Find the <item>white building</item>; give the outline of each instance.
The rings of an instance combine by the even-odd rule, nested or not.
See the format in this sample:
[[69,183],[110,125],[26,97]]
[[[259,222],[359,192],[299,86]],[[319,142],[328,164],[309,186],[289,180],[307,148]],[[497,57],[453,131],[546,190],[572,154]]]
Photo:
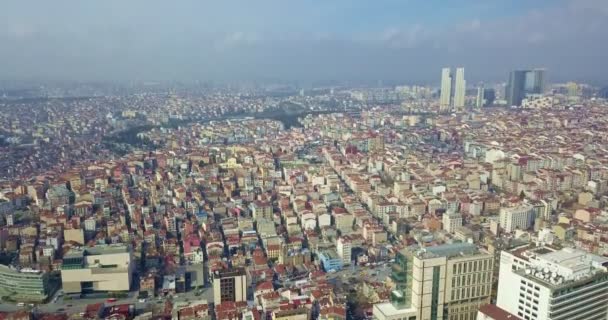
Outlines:
[[318,216],[318,226],[321,228],[331,226],[331,215],[328,213],[323,213]]
[[454,106],[456,110],[461,110],[464,108],[465,104],[466,82],[464,75],[464,68],[457,68],[456,71],[455,83],[454,94]]
[[135,264],[132,254],[132,250],[130,246],[120,245],[97,245],[97,246],[80,249],[73,248],[63,256],[63,260],[61,268],[61,273],[62,287],[65,293],[76,293],[96,291],[129,291]]
[[342,259],[343,265],[348,265],[351,263],[352,253],[352,247],[351,240],[345,237],[340,237],[337,242],[336,247],[338,255]]
[[443,68],[442,71],[441,85],[440,102],[440,111],[446,111],[449,109],[451,97],[452,81],[451,71],[450,68]]
[[508,207],[500,209],[500,226],[504,231],[509,233],[515,231],[516,229],[525,230],[529,229],[533,224],[535,218],[535,214],[534,207],[527,204],[523,204],[515,207]]
[[484,88],[485,87],[481,86],[477,88],[477,90],[476,105],[475,103],[476,108],[482,108],[484,104]]
[[606,269],[608,258],[597,256],[578,249],[566,248],[559,250],[549,247],[524,246],[510,251],[501,251],[500,267],[497,297],[497,306],[523,319],[534,320],[555,320],[600,319],[604,320],[608,318],[608,273]]
[[93,218],[89,218],[84,221],[84,227],[85,231],[95,231],[96,229],[96,220]]
[[447,212],[442,216],[443,230],[444,230],[450,233],[454,233],[456,229],[457,228],[462,226],[463,224],[463,220],[461,214],[454,212]]

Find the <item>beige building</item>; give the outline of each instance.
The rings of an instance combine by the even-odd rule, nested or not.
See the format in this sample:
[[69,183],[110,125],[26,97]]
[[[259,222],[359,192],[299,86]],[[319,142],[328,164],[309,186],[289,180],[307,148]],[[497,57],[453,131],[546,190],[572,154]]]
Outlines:
[[82,249],[72,249],[64,255],[61,270],[62,285],[65,293],[93,292],[94,291],[129,291],[133,272],[135,265],[133,260],[131,247],[123,245],[98,245],[94,247],[89,247]]
[[272,320],[308,320],[309,318],[309,310],[306,308],[301,307],[301,308],[294,309],[290,310],[277,310],[272,313]]
[[64,235],[64,240],[66,243],[72,241],[77,243],[81,245],[84,245],[84,234],[83,229],[77,228],[79,229],[64,229],[63,233]]
[[213,279],[214,301],[216,305],[226,301],[238,302],[247,301],[247,286],[246,273],[244,268],[236,268],[231,270],[226,270],[216,271],[213,275]]
[[419,249],[414,251],[406,250],[399,254],[393,267],[390,279],[395,289],[391,294],[391,302],[374,305],[374,319],[392,319],[421,320],[426,319],[471,320],[475,319],[480,306],[490,303],[493,265],[493,254],[480,252],[476,245],[466,243],[457,243]]

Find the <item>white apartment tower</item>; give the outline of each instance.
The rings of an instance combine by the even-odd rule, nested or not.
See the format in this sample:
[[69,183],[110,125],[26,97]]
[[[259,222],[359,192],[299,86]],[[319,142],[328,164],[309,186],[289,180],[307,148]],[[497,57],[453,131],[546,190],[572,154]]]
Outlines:
[[348,238],[344,237],[340,237],[337,242],[336,248],[337,250],[338,255],[341,258],[343,265],[349,265],[351,264],[352,254],[352,247],[351,240]]
[[518,206],[512,207],[501,208],[499,216],[500,220],[500,226],[504,231],[509,233],[514,231],[517,229],[526,230],[532,226],[535,218],[535,214],[534,207],[528,204],[523,204]]
[[482,108],[484,104],[484,90],[485,90],[483,86],[481,86],[477,88],[477,90],[476,105],[475,103],[476,108]]
[[450,68],[443,68],[442,71],[441,85],[440,102],[440,111],[444,112],[449,110],[451,100],[452,86],[452,77]]
[[443,230],[444,230],[449,233],[454,233],[456,229],[457,228],[462,226],[463,220],[461,214],[454,212],[447,212],[442,216]]
[[608,258],[591,254],[581,250],[569,248],[560,249],[544,246],[525,246],[501,252],[497,299],[497,306],[522,319],[533,320],[603,320],[608,319],[608,273],[606,269]]
[[454,108],[457,110],[463,110],[465,105],[466,82],[464,74],[464,68],[457,68],[456,71],[454,94]]

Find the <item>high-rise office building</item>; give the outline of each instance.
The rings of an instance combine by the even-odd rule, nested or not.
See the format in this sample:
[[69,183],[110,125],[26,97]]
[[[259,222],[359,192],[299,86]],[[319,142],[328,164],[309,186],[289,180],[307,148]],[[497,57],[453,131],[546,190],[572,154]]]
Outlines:
[[493,255],[479,251],[476,245],[467,243],[457,243],[425,248],[417,250],[406,250],[397,255],[390,278],[394,288],[391,294],[391,302],[383,303],[374,305],[373,313],[375,319],[475,319],[480,306],[489,303],[491,294],[493,266]]
[[214,301],[216,305],[226,301],[238,302],[247,301],[247,287],[246,274],[244,268],[237,268],[230,270],[226,270],[216,271],[213,276]]
[[608,273],[606,269],[608,258],[594,255],[578,249],[566,248],[559,250],[551,247],[530,245],[516,248],[510,251],[501,251],[497,299],[497,306],[522,319],[535,320],[556,320],[561,319],[576,320],[580,319],[590,320],[594,319],[603,320],[608,319]]
[[484,88],[483,86],[479,86],[477,90],[476,105],[475,103],[476,108],[482,108],[484,105]]
[[509,106],[520,106],[523,100],[528,95],[539,95],[544,92],[545,70],[541,69],[536,69],[532,70],[515,70],[510,73],[509,80],[506,89],[506,98]]
[[451,72],[450,68],[443,68],[442,71],[441,83],[440,104],[440,110],[445,111],[449,110],[451,100],[452,86],[452,79]]
[[464,75],[464,68],[457,68],[456,73],[454,89],[454,106],[456,110],[461,110],[464,108],[465,104],[466,82]]
[[483,97],[485,101],[485,105],[493,105],[493,104],[496,99],[496,93],[495,89],[491,88],[487,88],[485,89],[484,90]]

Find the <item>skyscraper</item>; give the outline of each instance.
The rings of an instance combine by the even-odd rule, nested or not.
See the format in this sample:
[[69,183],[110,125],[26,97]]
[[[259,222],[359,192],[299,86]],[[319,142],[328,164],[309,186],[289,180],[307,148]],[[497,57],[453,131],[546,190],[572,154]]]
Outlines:
[[484,104],[484,88],[485,87],[481,86],[477,89],[476,108],[482,108]]
[[509,106],[520,106],[524,98],[528,95],[542,94],[544,90],[545,69],[535,69],[533,70],[515,70],[510,73],[509,80],[506,89],[506,98]]
[[455,83],[454,94],[454,105],[455,109],[460,110],[464,108],[465,104],[465,100],[466,82],[464,75],[464,68],[457,68],[456,71]]
[[451,97],[452,77],[450,68],[443,68],[442,71],[441,85],[440,106],[440,111],[446,111],[449,109]]

